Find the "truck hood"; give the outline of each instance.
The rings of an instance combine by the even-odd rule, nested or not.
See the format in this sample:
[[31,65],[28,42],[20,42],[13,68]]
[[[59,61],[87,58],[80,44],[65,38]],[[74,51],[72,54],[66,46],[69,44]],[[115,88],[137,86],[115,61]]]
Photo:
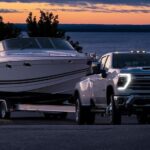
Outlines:
[[135,67],[125,68],[120,70],[120,73],[125,73],[138,74],[150,74],[150,66],[148,67],[143,67],[145,66],[141,67]]

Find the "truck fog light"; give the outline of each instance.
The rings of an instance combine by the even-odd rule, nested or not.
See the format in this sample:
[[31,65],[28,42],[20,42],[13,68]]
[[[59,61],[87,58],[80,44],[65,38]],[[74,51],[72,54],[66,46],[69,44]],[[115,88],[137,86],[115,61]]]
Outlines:
[[128,97],[124,96],[119,97],[121,96],[114,96],[114,101],[115,99],[116,103],[122,105],[127,101]]

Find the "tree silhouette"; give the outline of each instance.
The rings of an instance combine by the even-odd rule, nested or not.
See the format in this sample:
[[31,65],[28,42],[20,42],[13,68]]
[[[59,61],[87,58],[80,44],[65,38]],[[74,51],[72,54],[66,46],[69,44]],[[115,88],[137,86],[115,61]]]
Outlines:
[[40,17],[38,21],[37,22],[36,16],[33,16],[32,12],[30,12],[26,20],[28,30],[28,34],[32,37],[38,37],[36,36],[43,37],[60,37],[60,38],[64,37],[65,33],[63,31],[59,31],[58,28],[59,21],[58,20],[58,15],[55,16],[51,11],[51,13],[42,11],[40,11]]
[[0,40],[8,39],[9,38],[13,38],[17,37],[20,33],[20,30],[14,27],[15,26],[11,23],[5,23],[3,22],[3,18],[4,17],[0,16]]
[[82,48],[83,47],[79,46],[79,42],[77,41],[78,42],[73,42],[70,37],[65,35],[65,32],[58,29],[59,22],[58,17],[59,19],[58,15],[54,15],[51,11],[50,13],[48,12],[40,11],[40,17],[38,21],[37,20],[35,15],[34,17],[32,12],[30,12],[26,20],[28,32],[29,36],[34,37],[48,37],[63,38],[70,42],[73,47],[79,52],[82,52]]

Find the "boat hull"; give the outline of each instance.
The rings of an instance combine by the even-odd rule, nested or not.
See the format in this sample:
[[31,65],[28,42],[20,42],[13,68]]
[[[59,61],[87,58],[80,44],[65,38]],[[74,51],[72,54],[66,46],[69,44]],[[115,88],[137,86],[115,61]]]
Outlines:
[[[18,96],[21,100],[26,94],[28,98],[32,98],[33,94],[35,99],[37,97],[36,101],[38,101],[39,97],[41,97],[39,100],[44,99],[49,97],[49,102],[53,101],[51,97],[51,95],[72,95],[74,90],[75,84],[83,77],[87,74],[88,68],[87,63],[87,59],[81,59],[70,57],[65,58],[63,57],[53,58],[47,57],[41,58],[34,57],[36,58],[32,58],[30,59],[29,57],[20,59],[16,61],[8,61],[0,63],[0,92],[3,93],[3,97],[9,97],[10,100],[12,95]],[[9,94],[11,96],[8,96],[8,92]]]

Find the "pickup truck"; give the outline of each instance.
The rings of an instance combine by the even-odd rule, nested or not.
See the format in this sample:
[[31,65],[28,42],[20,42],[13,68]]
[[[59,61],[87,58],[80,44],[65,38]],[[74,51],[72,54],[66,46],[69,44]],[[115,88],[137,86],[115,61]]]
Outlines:
[[95,114],[99,112],[99,113],[103,113],[111,115],[111,122],[114,124],[121,124],[122,119],[122,115],[130,115],[135,114],[139,123],[146,123],[148,119],[148,115],[150,114],[150,53],[143,51],[132,51],[130,52],[116,52],[108,53],[102,56],[96,63],[92,65],[92,70],[90,74],[76,84],[74,97],[76,101],[76,120],[78,124],[93,124],[95,120]]

